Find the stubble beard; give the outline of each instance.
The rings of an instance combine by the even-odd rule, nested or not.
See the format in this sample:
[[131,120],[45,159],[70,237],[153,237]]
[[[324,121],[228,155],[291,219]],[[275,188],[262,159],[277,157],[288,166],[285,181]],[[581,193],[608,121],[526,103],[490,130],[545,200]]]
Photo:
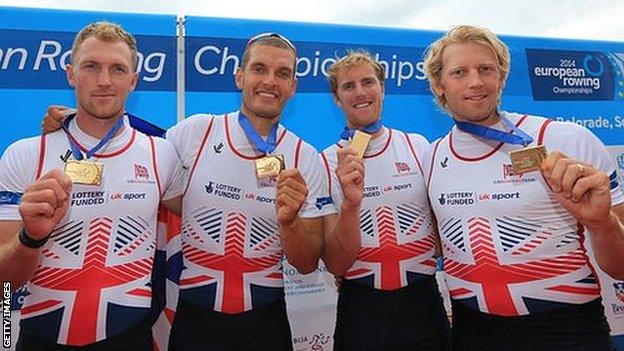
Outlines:
[[248,104],[244,104],[244,106],[247,112],[252,114],[257,117],[262,119],[271,120],[278,118],[281,114],[283,110],[284,106],[280,106],[275,108],[270,108],[264,109],[260,108],[256,109],[257,108],[251,108]]
[[115,118],[119,116],[123,113],[123,107],[122,107],[118,109],[113,112],[108,112],[111,110],[107,109],[103,111],[99,111],[96,107],[92,106],[88,106],[82,105],[83,110],[89,115],[95,118],[95,119],[104,121],[105,120],[110,120]]

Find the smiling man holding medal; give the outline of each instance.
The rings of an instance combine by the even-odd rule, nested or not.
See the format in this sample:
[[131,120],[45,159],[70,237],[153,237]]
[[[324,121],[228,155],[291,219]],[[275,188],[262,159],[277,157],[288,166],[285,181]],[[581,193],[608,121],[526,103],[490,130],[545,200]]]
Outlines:
[[303,274],[316,270],[323,248],[322,216],[332,210],[321,201],[326,196],[321,163],[315,149],[278,123],[285,105],[295,92],[297,83],[295,77],[296,49],[288,39],[277,33],[263,33],[251,38],[246,46],[241,65],[236,73],[236,85],[242,92],[241,110],[219,116],[203,114],[191,116],[169,130],[166,136],[176,147],[187,173],[183,198],[183,216],[182,249],[185,268],[180,278],[179,302],[171,333],[170,350],[292,350],[292,339],[285,306],[283,276],[281,270],[283,256]]
[[425,138],[417,134],[410,134],[383,126],[381,118],[384,95],[384,68],[365,51],[354,51],[339,59],[328,71],[331,92],[337,105],[343,111],[347,125],[339,142],[323,151],[322,156],[327,172],[330,194],[339,214],[326,215],[326,248],[324,259],[329,271],[342,279],[339,292],[333,350],[450,350],[449,325],[435,277],[436,268],[435,251],[437,237],[427,195],[421,161],[429,145]]
[[434,143],[427,159],[429,196],[440,229],[447,280],[453,303],[453,346],[455,350],[612,350],[609,329],[602,306],[597,278],[583,246],[588,235],[600,268],[617,279],[624,278],[624,196],[618,183],[614,165],[603,144],[590,132],[577,124],[551,121],[541,117],[499,111],[500,98],[509,70],[510,57],[508,47],[487,29],[470,26],[457,26],[430,46],[425,59],[425,70],[437,103],[451,115],[456,125],[447,135]]
[[7,149],[0,162],[0,263],[2,280],[10,280],[16,288],[25,283],[28,291],[21,312],[20,335],[16,350],[152,350],[151,324],[151,277],[156,245],[156,216],[159,202],[168,203],[182,191],[173,185],[174,171],[179,162],[174,148],[169,142],[144,135],[130,127],[124,106],[128,95],[136,85],[137,50],[134,38],[115,23],[98,22],[84,27],[76,37],[71,52],[72,62],[67,67],[67,79],[76,92],[77,110],[64,121],[61,129],[51,134],[20,140]]

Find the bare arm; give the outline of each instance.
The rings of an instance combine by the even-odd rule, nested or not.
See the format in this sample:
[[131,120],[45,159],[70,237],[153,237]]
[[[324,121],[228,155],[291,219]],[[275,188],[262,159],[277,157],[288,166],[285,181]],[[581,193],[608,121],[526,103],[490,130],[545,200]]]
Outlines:
[[620,204],[612,208],[606,220],[586,225],[591,234],[590,236],[595,257],[601,269],[615,279],[624,280],[624,204]]
[[71,188],[71,182],[67,175],[58,170],[52,170],[26,189],[18,209],[23,221],[0,221],[0,264],[1,270],[0,277],[4,280],[10,280],[17,289],[30,279],[37,265],[41,248],[30,248],[20,242],[18,235],[23,227],[30,239],[39,240],[48,237],[53,229],[65,215],[69,206],[69,196]]
[[356,260],[358,252],[361,246],[361,236],[359,226],[359,207],[353,208],[341,206],[339,214],[335,214],[329,215],[324,218],[325,238],[325,251],[323,259],[328,270],[336,276],[342,276],[352,267]]
[[279,228],[282,239],[282,246],[288,260],[300,273],[305,274],[312,272],[317,268],[319,259],[323,251],[323,241],[322,218],[304,219],[299,218],[299,211],[308,196],[308,189],[305,181],[297,169],[289,169],[281,172],[278,176],[276,199],[276,210]]
[[29,248],[19,242],[18,234],[23,227],[22,221],[2,221],[0,224],[0,267],[3,267],[0,271],[0,279],[3,281],[10,281],[12,289],[17,289],[26,283],[33,274],[38,263],[41,248],[37,249]]
[[280,225],[280,232],[282,236],[282,244],[287,260],[302,274],[307,274],[313,272],[318,266],[318,261],[322,254],[323,250],[323,224],[321,216],[318,218],[304,219],[297,217],[297,219],[289,225]]
[[338,165],[335,171],[344,196],[338,215],[330,215],[325,217],[325,242],[326,248],[323,258],[328,270],[336,276],[342,276],[349,270],[356,260],[361,244],[359,213],[363,196],[364,178],[364,164],[362,159],[358,157],[356,152],[349,148],[337,150]]
[[542,164],[542,171],[560,203],[583,225],[591,232],[591,240],[595,257],[600,268],[615,279],[624,279],[624,203],[612,208],[609,177],[603,172],[590,165],[568,158],[560,152],[552,152]]

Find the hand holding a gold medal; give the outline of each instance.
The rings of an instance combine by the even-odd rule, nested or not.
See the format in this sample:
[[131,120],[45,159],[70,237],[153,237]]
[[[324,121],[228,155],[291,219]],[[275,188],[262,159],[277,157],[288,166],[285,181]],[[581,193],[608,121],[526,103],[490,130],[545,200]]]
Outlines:
[[294,223],[298,216],[299,211],[306,199],[308,194],[308,189],[305,180],[297,169],[287,169],[280,172],[277,178],[276,195],[276,210],[278,222],[281,226],[288,226]]
[[19,211],[22,218],[25,230],[31,238],[37,240],[42,239],[48,236],[52,230],[61,220],[66,214],[69,207],[72,183],[69,177],[65,173],[60,170],[55,169],[47,173],[26,189],[22,197],[22,200],[19,206]]
[[617,279],[623,279],[622,266],[622,247],[624,247],[624,207],[621,203],[612,207],[611,181],[605,173],[591,165],[571,159],[562,153],[556,151],[550,153],[541,166],[542,174],[555,194],[557,199],[581,225],[585,226],[591,234],[590,238],[596,260],[600,268],[609,275]]
[[569,158],[558,150],[548,154],[541,166],[541,171],[559,202],[582,224],[590,227],[608,220],[611,209],[611,197],[609,177],[603,172],[590,165]]
[[350,147],[337,150],[337,156],[338,162],[336,170],[336,174],[341,186],[344,197],[342,207],[357,208],[359,207],[363,198],[364,180],[364,163],[362,158],[358,156],[358,151]]

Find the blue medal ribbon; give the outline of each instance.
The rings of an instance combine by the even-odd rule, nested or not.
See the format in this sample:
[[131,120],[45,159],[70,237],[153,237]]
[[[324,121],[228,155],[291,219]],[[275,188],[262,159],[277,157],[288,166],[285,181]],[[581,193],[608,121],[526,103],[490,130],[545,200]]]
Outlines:
[[511,130],[511,132],[505,132],[473,123],[467,122],[455,121],[456,126],[462,131],[488,139],[511,144],[527,146],[534,141],[533,137],[532,137],[521,130],[505,117],[501,115],[500,118]]
[[[373,134],[380,130],[383,126],[383,125],[380,118],[374,122],[358,130],[365,132],[369,134]],[[343,131],[342,131],[340,135],[341,139],[345,140],[349,140],[352,139],[354,134],[357,129],[353,129],[346,126],[345,127]]]
[[239,110],[238,120],[241,127],[250,141],[255,150],[265,154],[271,154],[276,146],[277,131],[278,127],[278,123],[275,123],[270,129],[266,142],[254,128],[247,117]]
[[62,128],[65,132],[68,138],[69,143],[72,151],[72,154],[75,160],[79,160],[88,159],[92,157],[95,153],[108,143],[116,134],[123,125],[124,123],[124,117],[125,115],[118,119],[118,120],[111,128],[103,138],[91,149],[86,151],[86,155],[83,155],[78,144],[70,137],[69,126],[70,121],[75,117],[75,115],[71,115],[63,121]]

